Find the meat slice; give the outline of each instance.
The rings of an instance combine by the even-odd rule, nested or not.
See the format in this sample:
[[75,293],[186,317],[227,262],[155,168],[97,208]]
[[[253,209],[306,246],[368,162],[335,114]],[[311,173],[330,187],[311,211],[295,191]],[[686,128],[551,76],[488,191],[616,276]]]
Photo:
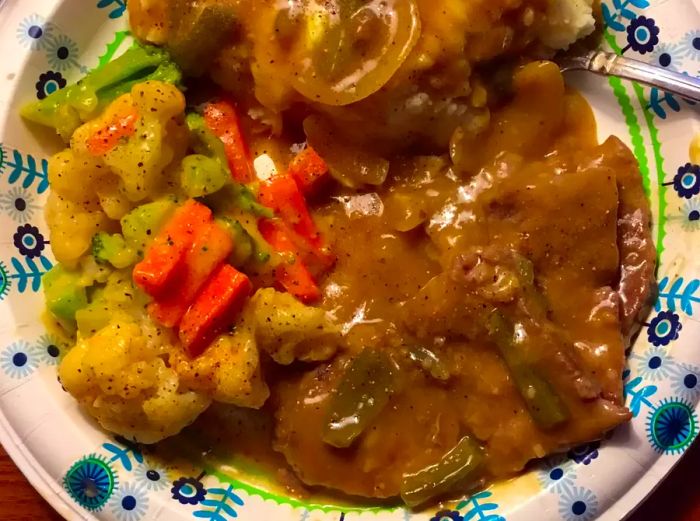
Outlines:
[[637,161],[626,146],[617,137],[609,137],[601,147],[601,153],[616,172],[619,199],[617,229],[620,258],[620,276],[617,288],[620,299],[620,314],[622,333],[628,346],[631,339],[638,331],[642,320],[650,310],[655,290],[656,249],[652,237],[652,218],[649,202],[645,193]]

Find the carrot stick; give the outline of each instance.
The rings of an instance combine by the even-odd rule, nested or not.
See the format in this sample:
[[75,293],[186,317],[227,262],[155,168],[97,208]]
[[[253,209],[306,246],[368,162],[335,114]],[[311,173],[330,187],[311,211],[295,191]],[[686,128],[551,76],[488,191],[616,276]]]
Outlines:
[[255,179],[255,175],[250,152],[242,132],[239,117],[234,104],[226,99],[214,103],[210,103],[205,106],[203,115],[206,124],[210,129],[223,143],[232,177],[239,182],[246,183]]
[[132,274],[134,282],[148,294],[152,296],[162,295],[171,285],[183,267],[185,254],[193,242],[196,232],[212,219],[211,211],[205,206],[193,200],[189,200],[184,205],[177,209],[168,223],[163,227],[147,250],[143,260],[135,266]]
[[269,219],[261,219],[258,224],[258,229],[263,237],[276,251],[288,254],[289,260],[283,262],[274,269],[275,280],[283,289],[305,303],[317,301],[321,296],[320,290],[308,268],[302,259],[290,232],[282,222]]
[[238,271],[228,264],[224,264],[214,273],[201,290],[193,304],[184,315],[179,327],[179,338],[190,356],[197,356],[202,353],[221,328],[234,319],[236,314],[240,311],[251,292],[252,286],[247,276]]
[[184,256],[184,266],[176,286],[160,298],[151,303],[148,309],[152,318],[164,326],[172,327],[178,324],[200,289],[205,283],[212,272],[222,265],[233,250],[233,242],[230,234],[214,222],[209,222],[199,230],[191,246]]
[[293,158],[288,167],[288,173],[296,182],[300,189],[306,196],[314,193],[329,179],[328,172],[328,167],[326,163],[312,147],[308,146]]
[[291,226],[295,233],[307,240],[313,247],[321,247],[323,242],[309,211],[299,187],[292,177],[288,175],[276,175],[261,183],[259,191],[260,202],[272,209],[287,223]]

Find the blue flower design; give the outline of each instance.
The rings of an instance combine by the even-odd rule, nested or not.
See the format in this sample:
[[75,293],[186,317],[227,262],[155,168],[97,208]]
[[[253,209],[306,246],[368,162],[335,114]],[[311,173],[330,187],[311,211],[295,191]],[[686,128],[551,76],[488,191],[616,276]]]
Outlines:
[[642,354],[632,354],[631,358],[636,360],[637,373],[645,379],[651,381],[657,381],[666,378],[672,373],[673,365],[670,359],[668,359],[668,353],[664,348],[652,347]]
[[542,466],[537,472],[536,476],[543,489],[556,492],[560,492],[565,488],[570,487],[574,483],[576,476],[576,470],[574,464],[565,456],[558,455],[547,459]]
[[92,454],[76,462],[67,472],[63,480],[63,486],[77,503],[84,508],[91,511],[97,511],[101,510],[114,491],[117,481],[117,477],[110,465],[100,456]]
[[13,236],[13,242],[20,254],[32,258],[40,257],[45,248],[46,242],[43,236],[39,231],[37,227],[29,224],[25,224],[18,227],[16,232]]
[[100,9],[111,8],[111,11],[109,13],[109,18],[114,19],[118,18],[122,16],[126,10],[126,0],[98,0],[96,6]]
[[38,338],[34,346],[34,349],[41,361],[47,365],[58,365],[62,351],[57,341],[49,335],[45,334]]
[[690,445],[697,434],[697,419],[691,404],[681,400],[663,400],[659,406],[649,414],[647,425],[647,436],[650,443],[655,450],[660,453],[675,454],[681,453]]
[[161,490],[166,488],[169,486],[168,471],[164,468],[152,462],[145,461],[134,469],[137,482],[142,486],[148,490]]
[[700,200],[691,200],[686,202],[684,206],[681,210],[682,228],[690,233],[700,229]]
[[679,72],[681,71],[682,52],[679,44],[660,43],[652,52],[652,63],[661,67],[671,70]]
[[626,402],[633,416],[637,417],[640,413],[643,407],[654,408],[653,404],[649,398],[656,393],[659,388],[655,385],[644,385],[642,377],[638,376],[628,381],[627,380],[630,373],[627,368],[623,373],[623,378],[624,384],[623,391]]
[[477,519],[485,521],[505,521],[504,517],[498,514],[499,504],[493,501],[493,493],[487,490],[483,490],[472,495],[464,499],[457,504],[456,509],[464,512],[463,516],[466,521]]
[[[45,256],[41,255],[38,259],[38,262],[29,257],[24,257],[23,261],[16,257],[10,258],[13,272],[7,275],[8,281],[13,280],[17,280],[17,292],[22,293],[28,290],[34,292],[38,292],[41,286],[41,277],[52,268],[52,262]],[[0,271],[3,271],[4,266],[0,266]]]
[[11,284],[11,280],[7,268],[4,263],[0,260],[0,301],[4,300],[4,299],[8,294],[10,290]]
[[648,338],[649,342],[658,347],[663,346],[667,346],[671,341],[675,340],[679,337],[679,333],[682,328],[679,315],[670,311],[660,311],[650,322],[648,326]]
[[52,39],[51,44],[46,49],[46,54],[47,60],[51,68],[60,71],[65,71],[71,68],[80,67],[77,59],[79,52],[78,46],[72,39],[65,35],[61,34]]
[[[20,187],[14,186],[0,195],[0,210],[11,217],[15,222],[24,223],[31,219],[40,207],[35,203],[34,195]],[[2,152],[0,152],[0,157],[2,157]]]
[[172,498],[183,504],[197,505],[205,499],[207,492],[207,490],[201,482],[201,477],[194,478],[192,477],[182,477],[173,482],[171,490]]
[[572,460],[579,464],[589,465],[591,462],[599,456],[600,442],[597,441],[579,446],[569,450],[567,456]]
[[692,30],[685,34],[679,46],[680,51],[684,57],[688,57],[696,60],[700,59],[700,30]]
[[700,193],[700,165],[696,165],[689,163],[679,168],[672,182],[674,189],[680,197],[689,199]]
[[26,189],[31,187],[36,183],[34,187],[39,194],[43,193],[49,188],[48,175],[48,160],[44,158],[38,158],[28,153],[23,153],[16,149],[11,149],[11,155],[5,148],[0,145],[0,175],[8,174],[6,178],[7,182],[12,185],[21,183],[22,188]]
[[678,308],[689,316],[693,316],[694,308],[695,304],[700,303],[700,295],[697,294],[700,287],[700,279],[691,279],[687,280],[683,277],[678,277],[672,280],[668,277],[663,277],[658,283],[658,297],[655,303],[654,308],[659,312],[664,302],[670,311],[674,311]]
[[43,99],[54,92],[66,86],[66,81],[60,72],[48,71],[39,75],[39,80],[35,83],[36,93],[38,99]]
[[660,31],[654,19],[643,16],[639,16],[631,21],[627,28],[627,40],[628,46],[622,51],[623,53],[629,48],[641,54],[645,54],[653,51],[655,47],[659,42],[658,36]]
[[463,521],[463,516],[461,516],[459,512],[454,510],[441,510],[436,513],[429,521]]
[[[201,507],[192,514],[196,517],[207,519],[214,521],[226,521],[230,518],[234,518],[239,517],[235,505],[242,506],[245,504],[242,498],[233,492],[233,484],[228,484],[227,488],[211,487],[206,491],[207,497],[201,501]],[[345,514],[341,512],[340,521],[344,520]]]
[[33,50],[43,49],[51,39],[52,32],[52,28],[51,24],[46,23],[45,19],[37,14],[33,14],[24,18],[17,28],[16,33],[16,37],[21,44]]
[[672,385],[674,392],[679,396],[694,403],[700,395],[700,369],[686,364],[678,364],[675,369],[673,376]]
[[143,455],[140,450],[139,446],[135,443],[121,436],[117,435],[113,437],[118,444],[107,442],[103,443],[102,446],[111,455],[110,462],[119,461],[126,471],[131,471],[134,465],[132,462],[132,457],[137,464],[143,463]]
[[588,521],[595,518],[598,512],[598,501],[596,496],[591,490],[581,487],[573,487],[567,490],[560,496],[559,503],[559,513],[562,519],[569,521]]
[[149,501],[147,493],[143,488],[138,485],[129,483],[119,484],[119,487],[109,502],[109,507],[116,518],[120,521],[137,521],[143,518],[148,508]]
[[0,366],[6,374],[12,378],[19,379],[27,376],[33,372],[39,365],[39,358],[31,347],[27,342],[20,340],[6,347],[0,356]]

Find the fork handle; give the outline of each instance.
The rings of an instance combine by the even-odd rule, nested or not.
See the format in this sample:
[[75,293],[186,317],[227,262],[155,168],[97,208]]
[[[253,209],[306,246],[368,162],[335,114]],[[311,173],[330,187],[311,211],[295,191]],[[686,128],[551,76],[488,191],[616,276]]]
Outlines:
[[583,63],[581,68],[600,75],[609,76],[614,76],[638,82],[652,87],[656,87],[695,102],[700,102],[700,79],[691,76],[670,71],[664,68],[648,64],[634,59],[628,58],[604,51],[595,51],[586,56],[587,63]]

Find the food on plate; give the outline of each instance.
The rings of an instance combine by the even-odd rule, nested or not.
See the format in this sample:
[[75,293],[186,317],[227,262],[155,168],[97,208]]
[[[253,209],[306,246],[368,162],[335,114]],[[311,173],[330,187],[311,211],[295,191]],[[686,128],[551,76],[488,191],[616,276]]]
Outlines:
[[[137,442],[152,444],[188,429],[216,434],[243,457],[282,468],[310,490],[318,487],[365,498],[399,498],[413,508],[518,473],[530,461],[598,438],[630,418],[621,393],[624,354],[644,317],[653,288],[656,252],[650,235],[651,215],[634,155],[617,137],[598,143],[594,115],[584,98],[568,86],[550,56],[594,31],[591,0],[368,0],[364,1],[130,0],[130,24],[141,42],[76,83],[22,109],[25,119],[54,128],[68,145],[49,160],[50,193],[45,212],[57,265],[44,277],[48,327],[72,346],[58,368],[62,385],[103,428]],[[242,418],[269,426],[250,441]],[[227,431],[230,417],[237,417],[238,431]]]

